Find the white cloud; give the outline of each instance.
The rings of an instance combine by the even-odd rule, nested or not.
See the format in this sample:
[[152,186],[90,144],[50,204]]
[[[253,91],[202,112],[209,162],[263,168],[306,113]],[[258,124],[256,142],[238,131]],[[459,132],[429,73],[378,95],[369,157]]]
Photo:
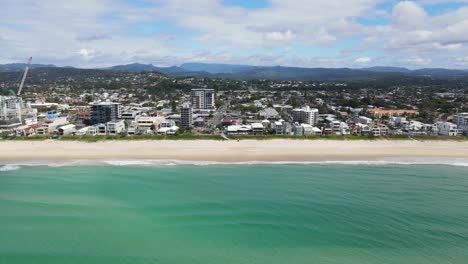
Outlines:
[[[443,65],[451,66],[449,59],[454,63],[461,63],[455,58],[466,57],[468,40],[468,7],[453,9],[436,16],[430,16],[424,9],[425,5],[449,2],[438,0],[404,1],[396,2],[391,14],[378,8],[377,4],[384,0],[358,0],[336,1],[312,0],[270,0],[267,8],[249,9],[225,5],[219,0],[147,0],[145,7],[140,7],[127,0],[89,0],[71,1],[49,0],[0,0],[0,51],[0,61],[22,61],[32,55],[38,62],[89,67],[135,62],[152,63],[162,65],[172,65],[190,61],[200,61],[259,64],[263,65],[318,66],[346,66],[364,63],[368,65],[376,64]],[[365,17],[375,19],[381,16],[389,16],[389,24],[377,26],[358,24],[358,18]],[[342,48],[341,58],[336,55],[323,56],[300,53],[323,48]],[[139,34],[135,31],[141,23],[154,23],[159,30],[170,24],[170,29],[157,31],[153,34]],[[335,46],[346,38],[363,38],[354,46]],[[369,50],[382,51],[387,59],[369,58],[364,56]],[[450,2],[467,3],[468,0],[455,0]],[[190,46],[185,43],[195,41],[197,46]],[[291,46],[300,46],[296,49],[284,49]],[[182,34],[188,32],[192,33],[189,37]]]
[[371,62],[373,60],[369,57],[361,57],[356,59],[355,59],[354,63],[355,61],[355,63],[366,64]]
[[401,62],[406,63],[411,65],[409,66],[424,66],[429,64],[432,60],[428,58],[422,58],[416,57],[418,58],[411,58],[405,59]]
[[95,55],[96,51],[92,49],[88,49],[82,48],[84,49],[80,49],[79,54],[86,60],[92,59]]
[[292,31],[288,30],[284,32],[270,32],[265,34],[265,39],[267,40],[279,42],[288,42],[293,40],[297,37],[296,36]]

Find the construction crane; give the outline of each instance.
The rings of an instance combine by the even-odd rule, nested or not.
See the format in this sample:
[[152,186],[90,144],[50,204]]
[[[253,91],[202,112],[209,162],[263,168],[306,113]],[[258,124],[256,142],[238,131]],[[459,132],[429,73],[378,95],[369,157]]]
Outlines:
[[24,83],[28,73],[32,60],[32,57],[30,57],[26,66],[25,71],[22,78],[19,88],[18,93],[17,91],[17,96],[20,96],[21,94],[22,89],[24,85]]

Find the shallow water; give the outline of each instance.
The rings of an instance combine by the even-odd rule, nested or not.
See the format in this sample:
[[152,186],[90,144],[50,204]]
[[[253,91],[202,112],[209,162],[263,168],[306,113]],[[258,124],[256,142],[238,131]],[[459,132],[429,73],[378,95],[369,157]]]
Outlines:
[[126,166],[77,166],[61,167],[8,165],[0,167],[0,263],[334,263],[468,263],[468,167],[425,165],[402,166],[398,165],[258,165],[219,165],[201,166],[185,165],[152,167]]

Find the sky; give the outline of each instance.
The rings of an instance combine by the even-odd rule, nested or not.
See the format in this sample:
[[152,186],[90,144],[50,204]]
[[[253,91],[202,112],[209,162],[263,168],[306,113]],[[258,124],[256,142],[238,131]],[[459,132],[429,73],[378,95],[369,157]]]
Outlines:
[[394,66],[412,68],[431,68],[435,67],[468,69],[468,0],[416,0],[412,1],[382,0],[80,0],[74,1],[52,0],[0,0],[0,64],[16,62],[26,62],[28,57],[33,56],[33,63],[39,63],[88,68],[101,67],[138,62],[160,66],[171,66],[189,62],[220,63],[271,66],[322,67],[346,67],[359,68],[375,66]]

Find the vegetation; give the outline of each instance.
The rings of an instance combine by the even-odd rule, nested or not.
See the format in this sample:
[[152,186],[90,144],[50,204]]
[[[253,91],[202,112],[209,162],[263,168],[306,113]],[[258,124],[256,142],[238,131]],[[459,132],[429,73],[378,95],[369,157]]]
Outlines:
[[[89,135],[79,136],[59,136],[61,137],[35,135],[30,137],[1,135],[3,140],[28,141],[56,140],[61,141],[75,141],[86,142],[115,141],[154,140],[219,140],[217,141],[225,140],[219,135],[197,135],[189,133],[182,133],[184,134],[170,135],[157,135],[153,136],[149,135],[140,135],[128,136],[124,135],[106,136],[93,136]],[[439,140],[462,141],[468,140],[468,137],[453,137],[431,136],[417,136],[411,137],[404,135],[394,135],[382,137],[374,137],[354,135],[324,135],[320,136],[316,135],[303,136],[283,135],[256,135],[254,136],[229,136],[228,138],[234,141],[237,140],[273,140],[277,139],[300,140],[389,140],[413,140],[420,141]]]

